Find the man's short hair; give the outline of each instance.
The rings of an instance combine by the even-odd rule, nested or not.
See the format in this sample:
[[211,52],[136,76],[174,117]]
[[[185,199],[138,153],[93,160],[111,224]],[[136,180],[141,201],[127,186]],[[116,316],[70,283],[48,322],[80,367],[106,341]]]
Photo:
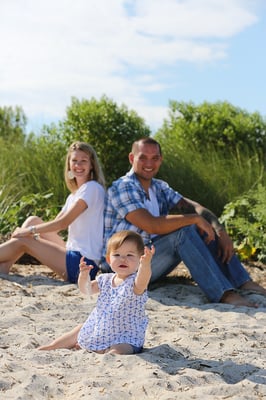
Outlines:
[[146,144],[153,145],[157,146],[159,150],[159,154],[162,155],[162,152],[160,144],[154,139],[150,137],[144,137],[135,141],[132,146],[132,153],[135,154],[138,150],[139,146],[141,143],[145,145]]

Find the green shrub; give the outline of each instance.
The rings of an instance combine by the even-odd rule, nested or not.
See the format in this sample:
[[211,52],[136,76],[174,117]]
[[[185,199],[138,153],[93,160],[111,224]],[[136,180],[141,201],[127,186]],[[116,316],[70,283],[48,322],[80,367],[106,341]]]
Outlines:
[[174,136],[177,142],[183,147],[188,144],[192,144],[197,147],[198,151],[204,151],[209,147],[224,150],[225,154],[229,151],[235,152],[245,150],[245,148],[266,150],[266,138],[265,134],[266,124],[266,120],[258,113],[250,113],[225,101],[212,103],[206,102],[196,105],[192,102],[188,102],[169,101],[169,109],[168,118],[164,120],[163,126],[159,129],[158,133],[167,140],[170,136]]
[[266,190],[265,186],[258,185],[257,189],[248,192],[240,198],[227,204],[221,217],[220,221],[225,224],[227,231],[233,240],[236,248],[236,250],[242,260],[248,260],[252,259],[266,262]]
[[266,185],[266,138],[265,134],[266,126],[266,119],[257,113],[251,114],[226,102],[209,103],[205,102],[199,105],[191,103],[170,101],[169,114],[162,126],[155,135],[162,147],[164,158],[164,162],[160,171],[160,177],[168,181],[170,185],[185,196],[198,202],[210,209],[217,215],[221,215],[225,204],[236,199],[259,184]]
[[47,134],[69,145],[74,141],[79,140],[90,143],[94,148],[102,165],[105,176],[107,186],[120,176],[125,174],[129,170],[128,154],[134,141],[144,136],[148,136],[152,133],[144,121],[134,110],[130,110],[124,105],[119,106],[111,99],[103,95],[98,101],[95,98],[79,100],[73,96],[71,105],[66,109],[66,118],[56,126],[48,127],[44,130]]
[[52,204],[52,200],[53,194],[51,193],[42,194],[36,193],[38,194],[31,194],[22,196],[19,200],[13,201],[9,198],[5,200],[0,200],[0,211],[3,216],[0,221],[0,230],[1,234],[5,235],[13,232],[16,227],[21,226],[26,218],[32,215],[36,215],[40,217],[44,220],[51,220],[55,218],[59,211],[59,208]]

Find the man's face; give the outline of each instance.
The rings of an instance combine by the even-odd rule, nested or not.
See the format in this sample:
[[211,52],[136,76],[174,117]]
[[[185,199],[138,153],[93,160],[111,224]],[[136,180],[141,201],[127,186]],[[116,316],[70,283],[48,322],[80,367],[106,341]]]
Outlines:
[[134,171],[140,180],[148,181],[152,179],[158,172],[162,162],[162,157],[160,154],[158,146],[153,144],[146,144],[140,143],[134,154],[132,153],[129,154],[129,160],[132,166]]

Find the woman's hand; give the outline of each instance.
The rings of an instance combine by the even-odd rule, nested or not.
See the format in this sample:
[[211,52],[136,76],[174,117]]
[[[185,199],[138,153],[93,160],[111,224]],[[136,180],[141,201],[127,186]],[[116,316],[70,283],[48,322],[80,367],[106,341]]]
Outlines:
[[11,238],[17,238],[29,236],[33,235],[33,233],[30,228],[32,227],[22,228],[19,227],[15,229],[11,236],[13,237]]

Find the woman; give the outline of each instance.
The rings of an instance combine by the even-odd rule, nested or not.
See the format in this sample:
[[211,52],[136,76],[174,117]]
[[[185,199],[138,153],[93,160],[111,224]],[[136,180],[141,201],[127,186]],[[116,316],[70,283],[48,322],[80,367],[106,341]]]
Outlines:
[[[79,271],[80,258],[84,256],[87,263],[94,265],[90,275],[93,280],[98,270],[98,263],[100,259],[103,243],[103,217],[105,190],[104,185],[104,177],[96,153],[90,145],[83,142],[75,142],[70,147],[66,158],[65,173],[66,184],[71,193],[68,197],[65,204],[60,212],[54,220],[44,223],[41,218],[33,216],[28,218],[23,224],[21,228],[16,228],[11,239],[0,245],[0,272],[9,273],[10,267],[25,253],[34,257],[42,264],[48,266],[64,280],[73,283],[77,282]],[[68,228],[68,238],[66,243],[57,233],[61,231]]]

